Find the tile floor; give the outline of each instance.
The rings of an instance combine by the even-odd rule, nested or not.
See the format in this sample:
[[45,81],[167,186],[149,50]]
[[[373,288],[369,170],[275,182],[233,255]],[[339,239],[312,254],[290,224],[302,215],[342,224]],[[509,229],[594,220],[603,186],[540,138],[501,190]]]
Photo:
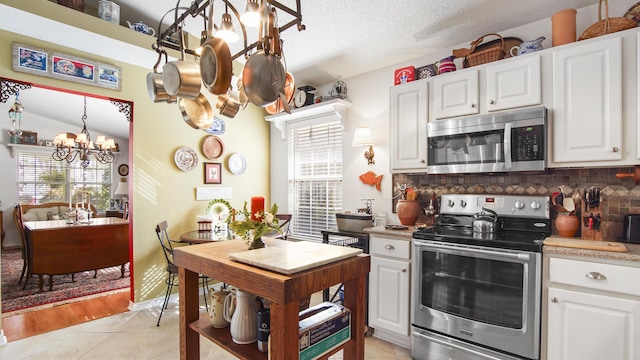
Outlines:
[[[101,319],[92,321],[55,331],[11,342],[0,348],[0,359],[19,360],[23,359],[74,360],[156,359],[179,359],[178,301],[169,304],[169,308],[164,312],[160,326],[155,326],[161,306],[151,307],[147,309],[127,312]],[[410,351],[373,337],[365,337],[365,359],[388,360],[410,360]],[[201,359],[214,360],[237,359],[201,336],[200,346],[201,350]],[[342,359],[341,351],[330,359]],[[312,298],[312,304],[316,302]]]

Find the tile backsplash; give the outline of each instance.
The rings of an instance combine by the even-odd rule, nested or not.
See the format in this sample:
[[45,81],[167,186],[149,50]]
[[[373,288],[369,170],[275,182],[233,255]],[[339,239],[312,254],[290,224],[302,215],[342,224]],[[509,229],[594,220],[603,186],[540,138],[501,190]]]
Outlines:
[[[573,196],[577,191],[584,197],[584,190],[597,185],[601,190],[601,208],[604,240],[618,240],[623,231],[623,216],[632,213],[640,213],[640,185],[635,185],[634,179],[629,177],[620,179],[615,176],[619,173],[634,173],[634,167],[614,168],[554,169],[545,172],[448,175],[410,174],[392,174],[392,181],[394,188],[394,196],[398,194],[400,185],[405,184],[416,189],[420,195],[419,200],[426,206],[433,192],[438,196],[449,193],[500,194],[551,195],[563,186],[566,196]],[[395,210],[395,199],[393,206]]]

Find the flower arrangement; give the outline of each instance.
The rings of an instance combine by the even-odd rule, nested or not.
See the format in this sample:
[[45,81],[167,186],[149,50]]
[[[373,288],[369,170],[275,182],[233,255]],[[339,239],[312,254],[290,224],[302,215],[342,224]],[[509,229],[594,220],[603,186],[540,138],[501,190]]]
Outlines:
[[250,249],[260,247],[265,247],[263,242],[260,246],[262,236],[271,231],[275,231],[281,234],[281,230],[278,224],[278,218],[274,216],[278,210],[278,206],[274,203],[269,211],[270,212],[260,211],[253,214],[256,220],[252,220],[251,214],[247,209],[247,203],[245,200],[243,208],[241,211],[233,210],[232,220],[229,224],[230,229],[238,236],[245,240]]

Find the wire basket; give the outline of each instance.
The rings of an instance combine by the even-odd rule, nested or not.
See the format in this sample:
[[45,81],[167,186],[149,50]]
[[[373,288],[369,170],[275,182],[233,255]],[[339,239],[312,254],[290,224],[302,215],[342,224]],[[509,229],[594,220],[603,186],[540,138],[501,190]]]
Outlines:
[[[587,28],[580,36],[577,40],[584,40],[600,36],[625,30],[633,28],[637,26],[637,23],[633,20],[623,17],[618,17],[610,18],[608,11],[608,0],[599,0],[598,17],[598,21]],[[604,1],[605,17],[603,20],[601,15],[602,5]]]
[[[502,36],[495,33],[486,34],[472,42],[471,45],[470,54],[466,56],[465,62],[467,67],[471,67],[495,61],[503,59],[505,57],[504,44],[504,40]],[[492,36],[490,35],[497,36],[501,40],[499,48],[498,46],[487,49],[480,51],[475,51],[477,47],[481,44],[486,36]]]

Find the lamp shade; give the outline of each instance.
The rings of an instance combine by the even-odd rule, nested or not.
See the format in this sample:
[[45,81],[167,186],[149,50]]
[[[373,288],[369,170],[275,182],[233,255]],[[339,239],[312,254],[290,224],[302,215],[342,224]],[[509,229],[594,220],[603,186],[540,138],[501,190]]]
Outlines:
[[114,195],[128,195],[128,185],[127,178],[121,178],[116,189],[114,193]]
[[356,128],[353,139],[352,146],[361,146],[372,145],[374,144],[372,134],[370,129],[368,128]]

